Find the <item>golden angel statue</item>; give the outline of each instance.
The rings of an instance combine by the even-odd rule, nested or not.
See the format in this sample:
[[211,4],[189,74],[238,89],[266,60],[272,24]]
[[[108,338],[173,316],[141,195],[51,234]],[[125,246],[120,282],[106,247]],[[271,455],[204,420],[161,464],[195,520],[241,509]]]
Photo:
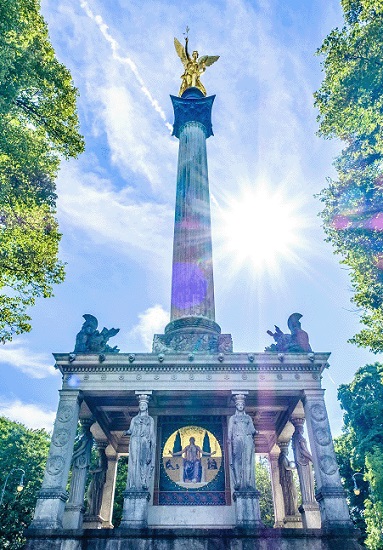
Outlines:
[[206,90],[200,80],[200,75],[205,71],[207,67],[211,65],[219,59],[219,56],[211,56],[205,55],[198,58],[198,51],[193,51],[191,57],[188,51],[188,38],[186,35],[185,42],[185,47],[179,42],[177,38],[174,38],[174,43],[176,51],[184,66],[184,72],[181,76],[182,81],[179,93],[180,97],[188,87],[197,87],[206,97]]

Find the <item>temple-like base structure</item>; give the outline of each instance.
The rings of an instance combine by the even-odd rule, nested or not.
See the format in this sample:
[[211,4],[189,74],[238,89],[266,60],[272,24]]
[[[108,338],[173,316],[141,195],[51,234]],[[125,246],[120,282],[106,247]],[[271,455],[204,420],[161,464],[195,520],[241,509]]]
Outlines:
[[67,531],[27,530],[28,539],[25,550],[140,550],[186,550],[236,550],[240,549],[253,550],[362,550],[358,542],[358,532],[354,530],[348,530],[342,529],[324,532],[320,530],[285,529],[261,529],[226,530],[204,529],[148,529],[112,530],[108,529],[79,531]]

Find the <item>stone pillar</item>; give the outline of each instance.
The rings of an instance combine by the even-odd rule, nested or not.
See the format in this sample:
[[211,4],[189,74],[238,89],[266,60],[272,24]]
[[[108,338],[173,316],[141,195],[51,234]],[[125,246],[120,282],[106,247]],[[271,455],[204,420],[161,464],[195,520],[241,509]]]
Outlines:
[[65,503],[69,496],[66,490],[74,442],[76,434],[81,399],[79,390],[60,390],[60,398],[47,462],[41,490],[39,491],[33,520],[29,528],[56,529],[61,529],[64,512]]
[[298,506],[297,493],[294,480],[293,471],[295,467],[294,463],[290,462],[288,458],[288,453],[289,441],[279,441],[278,445],[280,449],[280,454],[278,458],[278,470],[279,478],[284,504],[285,515],[283,523],[285,528],[302,528],[302,520],[298,510]]
[[342,486],[334,449],[333,442],[324,399],[324,390],[318,389],[316,390],[305,390],[303,401],[309,437],[313,458],[317,487],[316,498],[319,503],[323,528],[351,528],[353,524],[350,519],[349,512],[344,491]]
[[138,396],[139,404],[139,413],[132,420],[129,429],[125,434],[130,435],[129,450],[128,472],[126,489],[123,494],[124,500],[122,516],[122,520],[120,526],[121,529],[139,529],[147,527],[148,517],[148,503],[150,499],[150,494],[148,489],[154,469],[155,461],[155,437],[154,422],[153,418],[148,415],[148,403],[151,392],[146,393],[140,392]]
[[100,514],[103,519],[102,528],[113,528],[112,520],[113,512],[113,508],[115,493],[116,478],[117,472],[118,456],[110,445],[106,450],[108,465],[106,476],[106,481],[104,486],[102,504]]
[[108,445],[108,441],[98,441],[96,442],[99,454],[99,459],[97,467],[89,471],[92,476],[88,489],[87,498],[87,506],[86,513],[84,517],[83,525],[84,529],[101,529],[103,525],[104,519],[100,513],[102,504],[104,488],[106,481],[108,462],[105,450]]
[[280,452],[278,448],[274,446],[272,450],[269,454],[269,458],[271,478],[272,492],[273,497],[274,515],[275,519],[274,528],[279,528],[284,527],[284,523],[285,513],[283,495],[279,477],[279,471],[278,460]]
[[315,499],[314,488],[314,480],[312,468],[312,458],[307,446],[306,440],[303,435],[305,419],[300,417],[291,417],[291,423],[295,426],[295,431],[292,437],[292,442],[294,454],[300,485],[302,499],[302,503],[299,509],[302,515],[303,528],[308,529],[314,528],[317,529],[321,528],[321,520],[319,511],[319,507]]
[[79,444],[73,453],[72,460],[72,475],[70,488],[69,499],[65,507],[65,512],[63,522],[64,529],[82,529],[84,511],[85,513],[84,499],[85,487],[91,459],[91,453],[93,442],[93,437],[90,431],[90,428],[94,421],[92,418],[81,419],[83,431]]

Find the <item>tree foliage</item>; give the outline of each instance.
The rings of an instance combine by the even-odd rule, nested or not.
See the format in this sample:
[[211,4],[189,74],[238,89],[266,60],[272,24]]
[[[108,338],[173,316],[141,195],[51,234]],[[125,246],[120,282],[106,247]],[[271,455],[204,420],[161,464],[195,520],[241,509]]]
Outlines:
[[0,293],[0,340],[10,340],[13,335],[30,330],[30,318],[25,310],[34,303],[37,297],[48,297],[52,295],[52,284],[62,282],[64,275],[63,264],[58,261],[58,247],[60,236],[55,215],[55,180],[61,159],[77,156],[83,149],[83,141],[78,131],[78,120],[76,112],[76,101],[77,91],[73,85],[69,71],[57,60],[49,40],[46,24],[40,13],[39,0],[3,0],[0,5]]
[[335,162],[338,177],[337,181],[330,180],[327,188],[322,191],[321,198],[324,204],[322,215],[327,238],[333,245],[336,253],[342,256],[342,263],[350,268],[352,286],[354,291],[353,301],[362,312],[361,320],[365,328],[351,340],[358,345],[368,347],[375,352],[383,351],[383,100],[383,0],[341,0],[346,24],[342,29],[335,29],[328,35],[318,53],[324,57],[323,68],[325,75],[321,87],[315,94],[315,103],[319,110],[320,135],[329,138],[337,138],[345,142],[345,148]]
[[[342,409],[345,411],[343,433],[335,442],[335,447],[344,484],[350,503],[351,514],[356,524],[365,534],[365,545],[372,550],[383,549],[382,531],[383,527],[383,365],[376,363],[361,368],[357,371],[352,383],[339,386],[338,395]],[[355,480],[361,491],[359,495],[355,495],[353,491],[354,487],[353,476],[356,472]]]
[[[23,530],[30,524],[35,506],[38,491],[41,487],[46,459],[48,454],[50,437],[44,430],[31,430],[19,423],[0,417],[0,491],[3,487],[9,473],[8,481],[5,488],[3,502],[0,508],[0,547],[5,550],[15,550],[21,548],[24,543]],[[20,479],[22,472],[18,470],[11,472],[16,468],[21,468],[25,471],[24,488],[19,494],[16,489]]]
[[256,486],[260,493],[260,501],[261,519],[266,527],[273,527],[274,523],[274,512],[272,492],[270,474],[268,464],[266,459],[261,459],[256,462]]

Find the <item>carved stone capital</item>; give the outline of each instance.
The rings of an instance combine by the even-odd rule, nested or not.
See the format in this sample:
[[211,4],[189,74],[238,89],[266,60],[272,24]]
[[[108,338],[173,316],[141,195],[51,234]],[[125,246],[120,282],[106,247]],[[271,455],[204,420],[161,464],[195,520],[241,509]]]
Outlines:
[[212,107],[215,97],[215,96],[196,98],[190,98],[186,99],[170,95],[173,105],[175,119],[173,127],[173,135],[179,138],[183,127],[187,124],[200,124],[206,138],[210,137],[213,133],[212,129],[211,116]]

